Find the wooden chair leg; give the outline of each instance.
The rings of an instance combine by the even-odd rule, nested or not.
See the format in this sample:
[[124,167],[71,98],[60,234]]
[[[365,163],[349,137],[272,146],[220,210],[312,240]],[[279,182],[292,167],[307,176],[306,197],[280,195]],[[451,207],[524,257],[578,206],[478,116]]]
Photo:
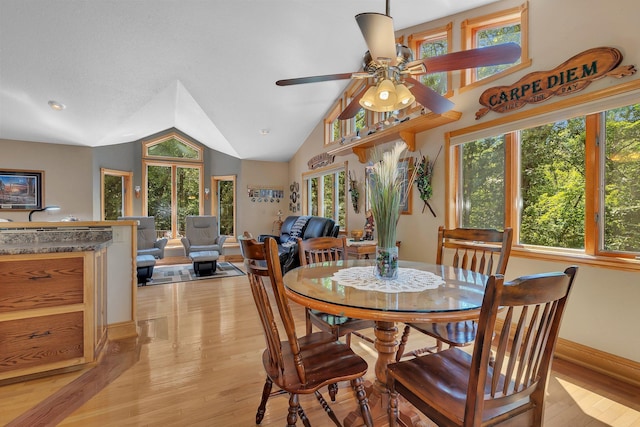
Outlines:
[[305,319],[306,331],[306,335],[310,335],[312,332],[312,324],[310,316],[310,309],[306,308],[305,309]]
[[299,408],[299,398],[297,394],[290,394],[289,403],[289,408],[287,418],[287,427],[295,427],[295,425],[297,420],[297,416]]
[[260,424],[263,419],[264,415],[266,411],[266,404],[271,392],[273,384],[269,377],[267,378],[264,385],[263,390],[262,398],[258,409],[256,415],[256,424]]
[[345,335],[345,339],[346,345],[350,347],[351,345],[351,333],[349,333]]
[[329,417],[338,427],[342,427],[341,423],[340,422],[331,408],[323,397],[321,393],[319,391],[315,391],[315,395],[317,399]]
[[336,397],[338,392],[338,385],[337,383],[333,383],[328,386],[328,389],[331,401],[334,402],[336,401]]
[[372,427],[374,426],[371,412],[369,406],[363,379],[360,377],[351,381],[351,385],[355,392],[358,401],[360,406],[362,417],[367,427]]
[[396,427],[399,414],[398,405],[398,394],[395,389],[394,379],[388,377],[387,385],[389,392],[389,405],[388,409],[389,423],[389,427]]
[[311,424],[304,411],[302,407],[300,405],[298,412],[298,414],[303,423],[304,426],[307,427],[311,427]]
[[409,325],[405,325],[396,354],[396,359],[395,357],[396,362],[399,362],[404,354],[404,352],[408,338],[411,329]]

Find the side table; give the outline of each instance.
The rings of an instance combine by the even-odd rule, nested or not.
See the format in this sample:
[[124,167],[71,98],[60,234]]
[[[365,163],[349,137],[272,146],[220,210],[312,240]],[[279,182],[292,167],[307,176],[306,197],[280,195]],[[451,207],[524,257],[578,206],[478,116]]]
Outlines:
[[369,255],[375,255],[376,249],[377,241],[368,240],[356,241],[352,239],[347,239],[347,256],[352,256],[358,259],[369,259]]

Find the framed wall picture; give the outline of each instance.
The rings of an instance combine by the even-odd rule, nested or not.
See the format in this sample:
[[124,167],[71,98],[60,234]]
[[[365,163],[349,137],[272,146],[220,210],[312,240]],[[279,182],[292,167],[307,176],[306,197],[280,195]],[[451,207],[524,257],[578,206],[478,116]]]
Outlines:
[[44,171],[14,170],[0,170],[0,210],[30,210],[42,208],[44,199],[43,190],[43,183]]
[[401,209],[401,214],[412,214],[412,203],[410,179],[414,166],[414,159],[411,157],[401,159],[398,165],[398,170],[402,177],[401,199],[400,203]]

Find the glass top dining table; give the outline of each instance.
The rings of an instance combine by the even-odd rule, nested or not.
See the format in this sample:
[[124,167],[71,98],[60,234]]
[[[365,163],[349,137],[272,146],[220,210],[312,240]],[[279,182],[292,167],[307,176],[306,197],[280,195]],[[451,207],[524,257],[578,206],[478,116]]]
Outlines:
[[[440,284],[432,288],[419,291],[382,292],[350,286],[333,276],[340,270],[356,267],[369,267],[374,270],[374,260],[347,260],[312,264],[295,268],[284,275],[283,279],[288,298],[302,306],[332,314],[375,321],[375,345],[377,356],[375,368],[376,382],[374,390],[378,395],[385,393],[387,365],[395,360],[395,353],[397,349],[397,331],[396,322],[449,322],[478,319],[488,276],[471,271],[442,265],[404,261],[399,262],[400,269],[413,269],[429,272],[438,277]],[[378,410],[386,415],[385,398],[378,396]],[[376,402],[369,397],[375,411]],[[345,419],[345,426],[353,424]]]

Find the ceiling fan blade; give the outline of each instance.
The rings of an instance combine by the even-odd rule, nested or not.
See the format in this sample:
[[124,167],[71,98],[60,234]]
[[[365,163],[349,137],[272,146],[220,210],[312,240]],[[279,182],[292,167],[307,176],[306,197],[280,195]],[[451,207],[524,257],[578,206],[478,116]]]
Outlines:
[[457,70],[471,68],[511,63],[515,62],[521,56],[521,49],[519,45],[515,43],[506,43],[499,45],[473,49],[441,55],[424,59],[423,62],[426,67],[428,73]]
[[288,79],[280,80],[276,81],[276,85],[280,86],[284,86],[302,84],[319,82],[336,80],[349,79],[351,78],[353,73],[343,73],[339,74],[322,75]]
[[351,101],[338,117],[339,120],[345,120],[353,118],[362,107],[360,106],[359,101],[364,95],[367,90],[371,85],[367,83],[362,89]]
[[416,79],[409,77],[405,77],[405,82],[411,83],[413,86],[409,88],[409,89],[419,103],[433,112],[437,114],[441,114],[453,109],[454,103],[439,94],[429,87],[424,85]]
[[377,13],[363,13],[356,15],[355,18],[359,26],[372,58],[377,61],[380,58],[389,58],[391,66],[397,64],[395,38],[393,23],[393,19],[389,16]]

